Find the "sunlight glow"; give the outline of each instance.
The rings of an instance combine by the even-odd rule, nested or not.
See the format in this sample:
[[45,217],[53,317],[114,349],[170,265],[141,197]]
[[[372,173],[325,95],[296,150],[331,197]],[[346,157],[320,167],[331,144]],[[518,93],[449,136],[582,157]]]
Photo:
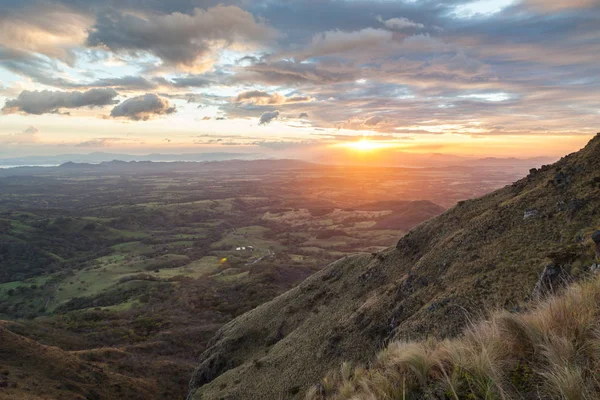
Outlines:
[[364,138],[359,141],[341,144],[341,146],[349,148],[354,150],[361,151],[370,151],[387,148],[394,147],[394,143],[381,142],[377,142],[366,139],[368,138]]

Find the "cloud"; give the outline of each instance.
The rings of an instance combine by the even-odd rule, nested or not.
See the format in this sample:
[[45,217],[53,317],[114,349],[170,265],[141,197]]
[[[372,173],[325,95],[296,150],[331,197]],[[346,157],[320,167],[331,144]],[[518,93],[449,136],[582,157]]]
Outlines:
[[370,28],[366,28],[358,31],[348,32],[338,30],[328,31],[313,36],[312,41],[307,49],[299,53],[295,58],[302,60],[312,57],[324,56],[352,52],[371,50],[389,41],[393,38],[393,34],[386,30]]
[[277,119],[280,114],[281,113],[277,110],[269,112],[266,112],[261,115],[259,119],[259,125],[265,125],[269,124],[272,120]]
[[75,147],[92,147],[97,148],[110,147],[114,145],[131,144],[142,144],[142,142],[137,141],[133,141],[129,139],[114,137],[107,137],[103,138],[97,138],[81,142],[75,145]]
[[550,1],[546,0],[526,0],[522,3],[527,7],[530,7],[536,10],[544,11],[548,11],[555,12],[567,9],[590,8],[598,5],[598,0],[554,0]]
[[176,108],[170,104],[168,100],[162,98],[155,94],[146,94],[138,97],[131,98],[114,107],[110,114],[112,118],[117,118],[121,117],[136,121],[146,121],[157,116],[171,114],[176,112]]
[[249,103],[257,105],[274,105],[289,104],[310,102],[315,100],[314,98],[307,96],[294,96],[286,97],[277,93],[270,94],[267,92],[254,90],[240,93],[236,98],[235,101],[239,103]]
[[37,1],[20,7],[0,9],[0,47],[31,53],[38,53],[49,57],[58,59],[69,64],[73,64],[75,59],[75,49],[85,41],[87,28],[93,23],[93,17],[89,14],[78,12],[64,5],[54,3]]
[[271,99],[272,97],[273,96],[268,93],[263,91],[253,90],[255,91],[249,91],[243,92],[237,95],[236,102],[242,102],[247,100],[264,99]]
[[364,125],[370,127],[376,126],[377,125],[386,120],[381,116],[375,116],[367,118],[364,122]]
[[320,143],[317,141],[306,140],[300,141],[286,141],[282,140],[278,141],[261,140],[250,143],[252,145],[267,148],[273,150],[278,150],[299,149],[313,147]]
[[210,86],[213,82],[205,77],[196,75],[188,75],[186,76],[173,78],[171,83],[174,87],[178,88],[193,87],[205,87]]
[[8,135],[0,136],[0,143],[5,144],[14,144],[19,145],[37,143],[40,139],[40,130],[32,126],[21,132]]
[[359,72],[354,68],[342,68],[338,66],[334,68],[328,68],[316,63],[298,63],[290,61],[277,61],[273,62],[263,62],[246,67],[237,74],[233,79],[233,83],[241,82],[256,83],[262,83],[270,85],[293,85],[330,84],[335,82],[352,81],[356,79]]
[[218,50],[229,47],[254,47],[260,43],[274,39],[277,35],[276,31],[261,22],[257,22],[252,14],[237,7],[220,5],[206,10],[195,9],[192,15],[176,12],[166,15],[151,15],[145,18],[138,15],[116,13],[101,15],[91,29],[86,43],[90,46],[104,48],[116,53],[136,54],[142,52],[150,53],[162,60],[163,64],[180,68],[189,71],[204,71],[211,67]]
[[300,114],[298,118],[301,119],[305,119],[309,118],[309,115],[306,113],[304,112]]
[[113,88],[106,88],[104,89],[92,89],[85,92],[73,91],[71,92],[45,91],[24,91],[15,99],[6,101],[5,105],[2,110],[6,114],[22,112],[20,113],[40,115],[47,113],[59,113],[61,109],[74,109],[84,107],[99,107],[119,103],[115,98],[119,95]]
[[[255,119],[263,113],[277,110],[289,119],[288,127],[303,126],[397,134],[463,133],[473,135],[532,134],[543,120],[546,134],[586,133],[600,123],[598,92],[600,85],[600,35],[597,27],[600,5],[597,0],[530,0],[499,2],[454,0],[448,1],[324,1],[158,0],[103,1],[99,0],[0,0],[0,73],[5,86],[1,94],[15,102],[23,90],[82,90],[111,88],[130,97],[150,92],[170,101],[199,103],[209,109],[197,115],[181,116],[194,121],[206,115],[226,115],[228,119]],[[457,16],[456,8],[465,4],[474,11],[468,19]],[[502,92],[511,98],[495,102],[488,100]],[[220,6],[216,4],[237,4],[240,8]],[[61,112],[60,108],[50,108],[48,112]],[[302,114],[310,115],[310,122]]]
[[87,84],[82,84],[82,86],[89,87],[113,87],[118,90],[150,90],[156,88],[158,85],[155,80],[150,80],[142,76],[123,76],[125,77],[107,78],[99,79],[95,81],[91,82]]
[[381,16],[378,16],[377,19],[380,22],[387,28],[391,30],[399,30],[397,31],[408,29],[422,29],[426,27],[423,24],[415,22],[403,17],[397,18],[392,18],[387,20],[383,20]]
[[60,69],[56,61],[45,56],[40,55],[16,49],[5,48],[0,45],[0,67],[16,74],[29,77],[34,81],[45,85],[54,86],[59,86],[63,85],[68,86],[72,83],[67,79],[56,76],[59,73]]

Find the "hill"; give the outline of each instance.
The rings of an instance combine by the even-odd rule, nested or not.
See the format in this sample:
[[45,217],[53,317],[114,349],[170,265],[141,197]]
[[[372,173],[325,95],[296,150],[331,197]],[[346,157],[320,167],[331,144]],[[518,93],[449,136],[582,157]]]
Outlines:
[[135,399],[148,399],[155,398],[156,387],[150,380],[134,379],[108,370],[104,365],[91,363],[87,361],[77,353],[64,351],[56,347],[46,346],[32,340],[11,332],[0,324],[0,399],[11,400],[64,399],[100,399],[104,398]]
[[491,309],[520,310],[533,298],[543,294],[568,277],[576,278],[587,274],[596,261],[591,236],[600,226],[600,133],[583,149],[539,170],[533,169],[527,177],[479,199],[463,202],[440,216],[423,223],[400,239],[396,246],[376,254],[362,254],[346,257],[330,265],[290,291],[226,324],[201,356],[199,365],[190,383],[189,399],[261,399],[302,398],[306,390],[343,361],[363,363],[372,359],[377,352],[392,340],[412,340],[430,337],[445,338],[458,335],[468,322]]
[[[417,223],[441,213],[443,209],[428,201],[391,201],[393,196],[381,197],[383,192],[410,199],[415,198],[415,186],[435,186],[446,177],[409,174],[413,181],[401,191],[391,190],[388,184],[405,185],[405,169],[327,168],[291,160],[188,163],[109,162],[97,165],[71,164],[53,168],[20,168],[0,171],[0,204],[0,320],[7,320],[4,329],[42,345],[49,345],[118,374],[152,383],[155,398],[185,398],[197,359],[221,325],[290,289],[321,268],[344,255],[359,251],[370,253],[389,247],[401,235]],[[71,371],[62,378],[50,369],[36,372],[40,390],[50,384],[52,397],[74,397],[68,388],[55,389],[54,381],[70,381]],[[454,189],[434,193],[448,200],[473,190],[486,191],[476,177],[457,196]],[[400,213],[404,224],[396,229],[377,228],[378,222]],[[39,355],[39,365],[61,364]],[[8,383],[25,386],[14,373]],[[116,398],[109,392],[99,394],[99,398]],[[4,367],[4,359],[0,357],[0,374]]]

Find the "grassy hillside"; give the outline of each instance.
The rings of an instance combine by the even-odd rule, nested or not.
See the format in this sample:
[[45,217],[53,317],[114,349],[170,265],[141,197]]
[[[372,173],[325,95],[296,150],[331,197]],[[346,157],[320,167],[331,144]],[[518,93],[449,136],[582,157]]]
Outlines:
[[156,385],[150,380],[135,379],[110,371],[105,365],[92,363],[86,360],[78,354],[64,351],[56,347],[42,345],[32,340],[13,333],[0,325],[0,357],[2,361],[0,367],[0,399],[9,400],[74,399],[98,399],[102,398],[139,399],[146,399],[155,398]]
[[[341,185],[337,177],[345,171],[320,166],[280,162],[229,162],[221,163],[108,163],[100,165],[71,165],[55,168],[21,168],[0,171],[0,320],[5,320],[4,329],[41,346],[55,346],[57,350],[128,378],[152,382],[153,387],[143,398],[184,398],[197,359],[218,329],[225,323],[288,290],[314,272],[346,254],[376,252],[393,244],[401,234],[417,223],[441,213],[444,209],[428,201],[390,201],[372,204],[389,184],[401,180],[406,170],[357,168]],[[50,384],[52,398],[73,398],[74,391],[53,381],[70,382],[70,373],[59,361],[73,359],[65,356],[46,361],[40,354],[39,364],[56,364],[66,377],[44,368],[35,372],[39,390]],[[400,222],[381,229],[374,226],[380,221],[399,215]],[[29,378],[11,374],[10,385],[26,386]],[[0,358],[0,373],[14,360]],[[432,181],[419,177],[432,184],[448,178],[434,176]],[[11,350],[0,340],[0,353]],[[108,392],[96,398],[116,398]],[[372,179],[385,172],[386,179]],[[124,394],[118,398],[136,398]]]
[[379,399],[556,399],[574,400],[598,398],[600,366],[600,276],[584,283],[572,285],[565,294],[553,296],[537,304],[527,313],[498,312],[488,320],[471,327],[459,337],[453,340],[395,341],[379,354],[369,368],[357,367],[345,362],[339,370],[329,373],[322,382],[309,390],[305,400],[340,399],[368,400]]
[[532,171],[526,178],[479,199],[463,202],[440,216],[420,225],[402,238],[395,247],[375,254],[350,256],[335,262],[290,291],[226,324],[201,356],[199,366],[191,381],[190,399],[263,399],[302,398],[306,390],[343,361],[366,363],[391,341],[424,339],[429,337],[442,339],[459,335],[468,322],[483,316],[490,309],[521,310],[533,297],[545,294],[566,278],[578,278],[588,274],[596,257],[590,235],[600,227],[600,135],[597,135],[585,148],[560,160],[556,164]]

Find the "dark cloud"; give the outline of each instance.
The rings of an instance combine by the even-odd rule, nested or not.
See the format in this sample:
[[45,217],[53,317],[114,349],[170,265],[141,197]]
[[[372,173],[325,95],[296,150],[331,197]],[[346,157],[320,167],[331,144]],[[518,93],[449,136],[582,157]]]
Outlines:
[[238,95],[236,99],[237,102],[241,102],[246,100],[266,98],[268,99],[272,97],[269,93],[262,91],[254,90],[252,91],[243,92],[239,94]]
[[109,88],[105,89],[92,89],[85,92],[74,91],[70,92],[45,91],[24,91],[15,99],[6,101],[5,105],[2,110],[5,114],[21,112],[27,114],[34,114],[38,115],[48,113],[58,113],[60,109],[74,109],[84,107],[99,107],[119,103],[115,98],[119,95],[115,90]]
[[277,109],[274,111],[266,112],[261,115],[259,119],[259,125],[266,125],[268,124],[279,117],[280,113]]
[[255,82],[273,85],[290,85],[325,84],[338,82],[355,80],[360,73],[354,68],[345,68],[339,65],[332,68],[328,68],[322,64],[312,63],[298,63],[290,61],[276,61],[272,62],[265,62],[249,66],[240,71],[234,78],[234,82]]
[[87,44],[93,47],[97,46],[106,48],[117,53],[134,53],[145,52],[150,53],[161,59],[165,64],[179,67],[188,70],[205,70],[212,66],[214,51],[234,44],[248,45],[270,40],[276,36],[276,32],[261,22],[257,22],[252,14],[235,6],[216,6],[207,10],[195,9],[192,15],[177,12],[166,15],[153,15],[143,18],[136,15],[116,12],[100,15],[91,30],[87,39]]
[[313,101],[315,99],[308,96],[295,95],[286,97],[277,93],[272,94],[262,91],[255,90],[251,91],[243,92],[237,96],[235,101],[239,103],[249,103],[259,105],[275,105],[299,103],[304,103]]
[[207,87],[213,84],[213,82],[205,77],[196,75],[187,75],[189,76],[176,77],[171,80],[171,85],[177,88],[198,87]]
[[394,35],[390,32],[382,29],[366,28],[358,31],[347,32],[338,30],[324,32],[314,36],[309,46],[295,55],[296,59],[301,61],[313,57],[319,57],[338,54],[342,54],[350,52],[357,52],[371,50],[384,44],[392,39]]
[[114,118],[119,118],[121,117],[136,121],[145,121],[161,115],[168,115],[176,112],[176,108],[169,103],[169,101],[154,94],[148,94],[132,98],[125,101],[113,108],[110,115]]
[[309,118],[309,115],[307,113],[303,112],[302,114],[301,112],[298,118],[301,119],[305,118],[305,119]]
[[60,86],[69,87],[72,83],[64,78],[56,77],[60,73],[60,69],[56,61],[43,56],[33,54],[23,51],[13,49],[5,48],[0,45],[0,67],[16,74],[28,77],[35,82],[51,86]]

